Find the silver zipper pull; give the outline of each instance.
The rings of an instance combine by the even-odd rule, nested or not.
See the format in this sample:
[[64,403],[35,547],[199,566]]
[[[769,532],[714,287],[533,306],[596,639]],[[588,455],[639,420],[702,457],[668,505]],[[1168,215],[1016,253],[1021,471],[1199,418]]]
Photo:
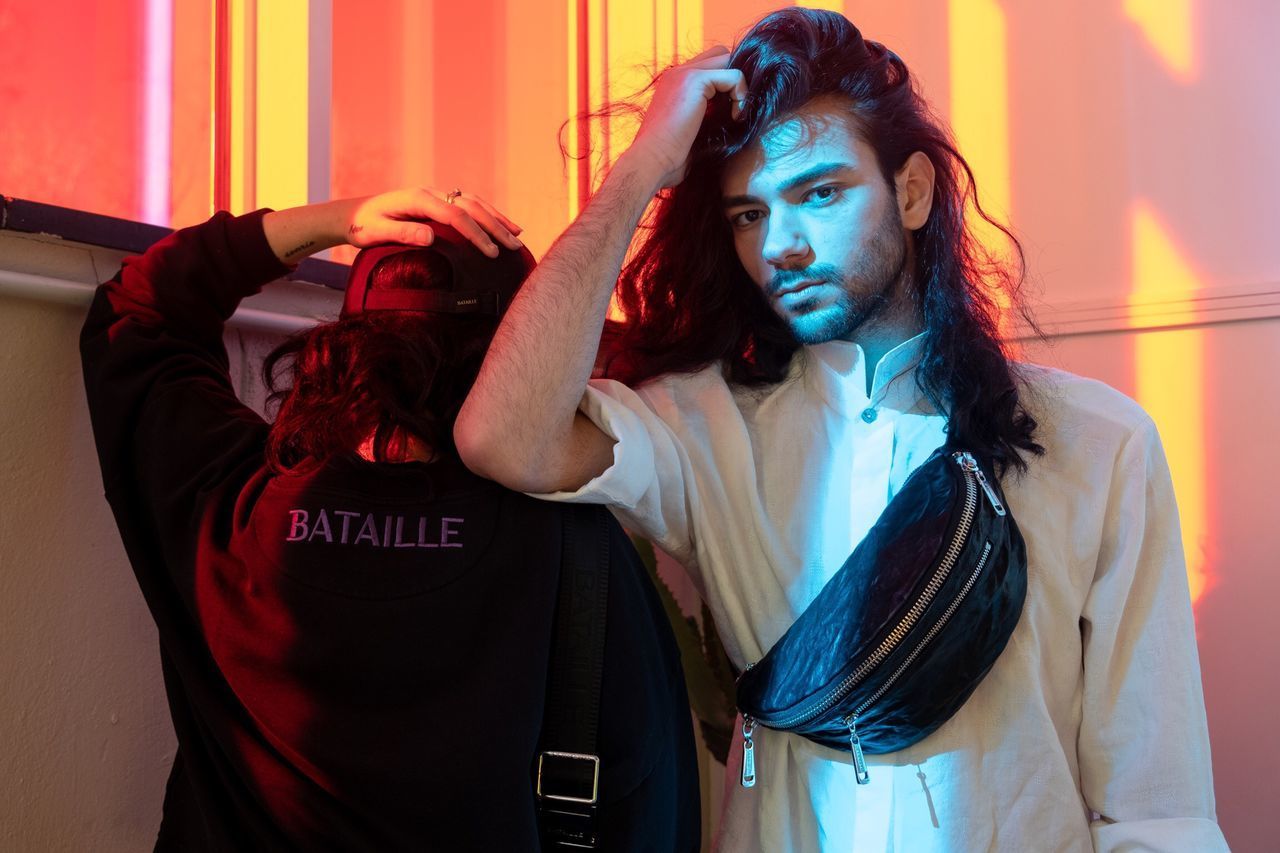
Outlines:
[[844,719],[849,730],[850,745],[853,758],[857,783],[861,785],[869,784],[869,774],[864,754],[856,728],[857,715],[853,715]]
[[741,785],[745,788],[753,787],[756,781],[753,734],[755,723],[754,719],[748,715],[743,715],[742,732],[744,743],[743,757],[741,775]]
[[955,454],[964,469],[974,474],[980,486],[986,495],[997,515],[1002,517],[1006,515],[1006,508],[987,479],[984,473],[971,453],[966,451]]

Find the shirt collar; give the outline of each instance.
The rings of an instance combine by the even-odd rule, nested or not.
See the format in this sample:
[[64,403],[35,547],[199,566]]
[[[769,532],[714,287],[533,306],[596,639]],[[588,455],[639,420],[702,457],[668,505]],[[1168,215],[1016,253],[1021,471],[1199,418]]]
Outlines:
[[805,382],[839,414],[846,417],[855,416],[868,407],[887,408],[901,412],[933,413],[934,409],[916,384],[914,370],[922,354],[924,338],[923,332],[897,345],[885,355],[875,369],[870,397],[866,395],[866,361],[864,352],[858,344],[839,340],[803,347],[801,366]]

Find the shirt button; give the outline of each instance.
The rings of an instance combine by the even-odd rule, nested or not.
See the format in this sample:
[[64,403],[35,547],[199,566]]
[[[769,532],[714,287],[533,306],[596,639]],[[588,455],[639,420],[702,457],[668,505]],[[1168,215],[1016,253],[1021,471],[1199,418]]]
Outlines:
[[866,407],[861,413],[861,418],[864,422],[869,424],[874,422],[877,418],[877,410],[873,407]]

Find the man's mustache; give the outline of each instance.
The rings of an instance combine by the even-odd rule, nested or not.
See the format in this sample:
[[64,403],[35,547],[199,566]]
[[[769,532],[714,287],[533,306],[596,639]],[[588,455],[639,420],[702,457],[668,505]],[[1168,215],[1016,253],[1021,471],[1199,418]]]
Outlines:
[[767,290],[768,296],[775,296],[782,291],[800,282],[821,280],[828,281],[839,281],[842,277],[840,271],[835,265],[826,263],[816,263],[802,269],[778,269],[768,284]]

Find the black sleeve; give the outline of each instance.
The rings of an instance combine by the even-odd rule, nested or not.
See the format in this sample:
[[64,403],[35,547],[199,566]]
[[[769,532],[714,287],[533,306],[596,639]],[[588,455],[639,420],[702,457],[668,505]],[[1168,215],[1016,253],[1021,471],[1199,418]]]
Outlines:
[[120,272],[97,290],[81,334],[83,376],[105,490],[130,555],[139,574],[161,562],[169,572],[189,569],[203,506],[213,493],[260,468],[267,425],[236,397],[230,380],[228,357],[222,340],[223,326],[241,300],[288,271],[270,249],[262,229],[264,210],[236,218],[221,212],[207,222],[172,233],[139,257],[127,258]]

